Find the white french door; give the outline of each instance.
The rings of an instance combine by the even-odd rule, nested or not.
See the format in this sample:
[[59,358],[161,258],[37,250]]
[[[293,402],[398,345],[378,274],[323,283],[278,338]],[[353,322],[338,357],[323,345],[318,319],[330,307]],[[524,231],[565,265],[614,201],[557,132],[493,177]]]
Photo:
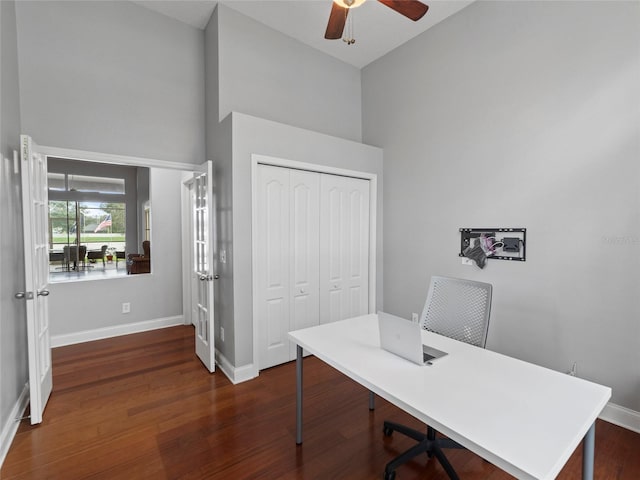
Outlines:
[[52,390],[52,370],[48,304],[49,251],[48,230],[47,160],[45,155],[38,152],[37,146],[29,136],[21,134],[21,168],[22,186],[25,283],[25,291],[17,293],[16,297],[25,299],[26,303],[29,370],[30,412],[31,424],[42,423],[43,413]]
[[194,189],[193,220],[194,232],[193,253],[194,263],[192,267],[196,282],[196,294],[194,299],[195,325],[196,330],[195,341],[196,353],[210,373],[215,371],[214,311],[214,279],[215,209],[213,203],[214,196],[213,187],[213,163],[209,161],[201,166],[199,171],[194,176]]

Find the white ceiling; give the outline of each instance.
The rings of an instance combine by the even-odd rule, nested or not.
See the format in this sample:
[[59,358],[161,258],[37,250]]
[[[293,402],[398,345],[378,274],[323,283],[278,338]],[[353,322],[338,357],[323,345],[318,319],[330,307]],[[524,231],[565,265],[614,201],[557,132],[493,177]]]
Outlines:
[[355,44],[349,45],[340,40],[324,40],[324,33],[331,8],[332,0],[223,0],[219,2],[212,0],[133,0],[138,4],[201,29],[204,29],[217,3],[222,3],[249,17],[299,41],[359,68],[363,67],[470,4],[475,0],[422,0],[430,6],[425,16],[417,22],[413,22],[375,0],[366,1],[363,5],[350,12],[353,22]]

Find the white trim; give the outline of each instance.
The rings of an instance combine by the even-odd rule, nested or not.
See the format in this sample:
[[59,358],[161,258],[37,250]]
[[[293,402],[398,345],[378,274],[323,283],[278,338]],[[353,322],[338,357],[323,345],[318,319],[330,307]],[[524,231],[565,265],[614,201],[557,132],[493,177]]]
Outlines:
[[26,383],[21,394],[10,413],[0,433],[0,467],[1,469],[20,424],[19,420],[23,415],[29,403],[29,384]]
[[[252,272],[257,271],[257,255],[258,247],[255,233],[258,229],[256,213],[257,209],[257,170],[259,164],[275,166],[320,173],[330,174],[367,180],[370,182],[369,215],[369,300],[368,313],[376,313],[377,269],[377,195],[377,174],[309,163],[257,154],[251,154],[251,176],[252,210]],[[259,333],[255,313],[258,307],[257,302],[258,279],[252,274],[252,308],[254,321],[253,326],[253,374],[256,378],[259,374],[259,347],[258,343]]]
[[258,154],[251,154],[252,165],[262,164],[313,172],[337,175],[340,176],[358,178],[367,180],[371,180],[377,178],[377,174],[334,167],[292,160],[285,159]]
[[175,326],[184,325],[184,318],[181,314],[177,316],[169,317],[145,321],[114,326],[82,331],[67,334],[53,335],[51,338],[51,346],[52,348],[114,337],[153,330]]
[[183,316],[185,325],[195,325],[195,320],[192,314],[193,310],[192,303],[193,247],[193,226],[192,217],[193,207],[191,195],[194,181],[194,176],[183,180],[181,184],[181,202],[182,250],[182,281],[183,303]]
[[370,179],[370,195],[369,210],[370,214],[369,225],[370,234],[369,243],[369,313],[375,313],[377,300],[376,296],[377,286],[377,241],[376,243],[377,235],[377,175],[373,175]]
[[163,168],[168,169],[190,171],[195,169],[197,165],[193,164],[167,161],[163,160],[104,153],[38,145],[39,152],[52,157],[67,159],[80,160],[90,162],[98,162],[112,164],[134,166],[139,166],[153,168]]
[[258,157],[252,154],[251,163],[251,186],[252,204],[251,217],[252,225],[251,229],[252,245],[252,263],[252,296],[253,350],[252,354],[254,368],[253,375],[259,376],[259,367],[258,369],[260,355],[259,340],[259,331],[256,312],[258,311],[258,279],[256,274],[257,270],[258,246],[256,239],[258,228],[258,221],[257,217],[258,205],[257,192],[258,184],[257,180],[258,168]]
[[598,417],[603,420],[635,432],[640,434],[640,412],[635,411],[609,402]]
[[231,363],[217,348],[215,352],[216,363],[219,368],[231,382],[234,385],[256,378],[258,374],[255,364],[251,364],[236,368]]

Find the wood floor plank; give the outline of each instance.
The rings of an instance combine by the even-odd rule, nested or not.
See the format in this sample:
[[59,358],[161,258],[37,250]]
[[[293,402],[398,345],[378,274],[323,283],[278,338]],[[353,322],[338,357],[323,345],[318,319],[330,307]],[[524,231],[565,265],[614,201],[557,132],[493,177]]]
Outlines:
[[[220,372],[209,374],[194,354],[193,327],[181,326],[53,349],[54,389],[41,425],[33,427],[23,420],[0,472],[1,480],[54,479],[184,479],[380,479],[386,462],[411,445],[411,440],[398,435],[386,439],[382,434],[382,422],[386,419],[421,427],[421,423],[378,397],[375,412],[368,411],[368,391],[313,357],[305,358],[304,445],[295,446],[295,363],[263,370],[258,378],[235,386]],[[599,420],[596,432],[596,479],[601,480],[640,480],[640,435]],[[467,450],[446,452],[463,480],[504,480],[513,478]],[[441,466],[425,457],[398,468],[398,480],[426,479],[443,480],[447,478]],[[581,448],[577,449],[558,478],[562,480],[581,479]]]

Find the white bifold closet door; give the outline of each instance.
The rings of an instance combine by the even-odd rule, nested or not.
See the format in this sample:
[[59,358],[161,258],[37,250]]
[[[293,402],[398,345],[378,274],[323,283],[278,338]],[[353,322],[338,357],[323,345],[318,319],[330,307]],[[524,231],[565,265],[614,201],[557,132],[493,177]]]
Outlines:
[[327,323],[368,313],[369,280],[369,181],[350,177],[321,174],[320,197],[321,206],[320,217],[320,240],[321,250],[320,273],[320,315],[321,323]]
[[364,180],[259,164],[257,182],[257,253],[256,266],[258,311],[254,312],[259,334],[259,370],[295,359],[295,346],[287,339],[287,332],[368,312],[369,200],[369,182]]
[[295,357],[294,346],[290,345],[287,335],[287,331],[319,324],[319,177],[317,173],[264,165],[258,167],[258,232],[258,256],[257,263],[259,310],[255,316],[259,323],[260,369],[286,362]]

